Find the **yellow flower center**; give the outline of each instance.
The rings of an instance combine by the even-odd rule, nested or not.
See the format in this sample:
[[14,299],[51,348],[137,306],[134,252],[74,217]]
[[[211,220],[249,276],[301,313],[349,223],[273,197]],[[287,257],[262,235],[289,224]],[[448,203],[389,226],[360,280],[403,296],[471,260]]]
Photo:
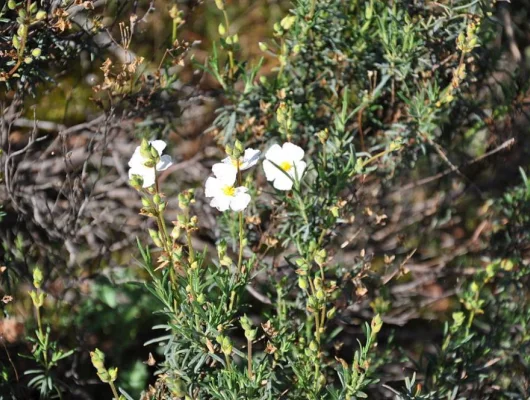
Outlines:
[[225,185],[222,190],[224,194],[228,196],[233,197],[235,193],[235,188],[232,186]]
[[241,163],[242,163],[240,159],[233,159],[232,157],[231,161],[232,165],[237,168],[240,168],[241,167]]
[[290,162],[286,161],[285,161],[281,163],[280,162],[279,166],[283,171],[288,172],[293,166]]

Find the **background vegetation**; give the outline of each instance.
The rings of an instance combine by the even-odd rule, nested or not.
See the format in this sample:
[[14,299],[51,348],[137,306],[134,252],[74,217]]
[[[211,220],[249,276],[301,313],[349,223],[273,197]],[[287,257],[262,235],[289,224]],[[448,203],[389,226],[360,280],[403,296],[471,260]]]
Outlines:
[[[0,8],[0,263],[3,317],[0,323],[1,398],[112,398],[114,389],[133,399],[357,399],[529,399],[530,395],[530,215],[528,86],[530,2],[524,1],[321,1],[9,0]],[[268,185],[260,164],[244,176],[254,200],[244,214],[244,232],[235,213],[220,213],[208,205],[203,188],[211,166],[226,156],[225,146],[235,147],[236,141],[264,152],[274,143],[293,142],[304,149],[309,171],[292,192],[278,192]],[[126,164],[141,140],[164,139],[175,163],[158,177],[164,207],[150,192],[142,196],[130,185]],[[181,229],[173,240],[158,231],[160,216]]]

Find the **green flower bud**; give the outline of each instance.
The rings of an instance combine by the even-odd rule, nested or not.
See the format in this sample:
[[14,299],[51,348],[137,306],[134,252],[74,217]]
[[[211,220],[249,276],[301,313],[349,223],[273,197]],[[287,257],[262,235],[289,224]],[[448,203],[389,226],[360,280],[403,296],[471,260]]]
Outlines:
[[112,368],[108,370],[109,374],[111,383],[112,382],[116,381],[117,378],[118,368]]
[[215,0],[215,3],[217,7],[220,11],[223,11],[224,9],[224,0]]
[[314,353],[318,352],[319,348],[319,347],[316,341],[312,340],[309,345],[309,349]]
[[233,347],[233,346],[229,338],[228,337],[224,337],[221,345],[221,349],[223,353],[227,356],[228,356],[232,353]]
[[223,23],[220,23],[218,27],[218,32],[220,36],[224,36],[226,33],[226,29]]
[[155,245],[159,247],[163,247],[162,242],[160,239],[159,234],[158,232],[152,229],[149,229],[149,234]]
[[288,15],[281,20],[280,24],[283,29],[287,31],[288,30],[290,29],[296,20],[296,16],[292,15]]
[[37,20],[41,20],[45,19],[47,15],[46,11],[42,10],[39,10],[36,15],[35,17]]
[[377,334],[381,330],[383,323],[383,322],[379,314],[376,314],[373,318],[371,322],[372,334]]
[[10,10],[14,10],[16,8],[17,4],[14,0],[9,0],[8,3],[8,7]]
[[298,284],[301,289],[303,290],[307,290],[308,287],[308,283],[306,278],[305,277],[299,276],[298,280]]
[[33,282],[34,286],[38,289],[40,288],[43,280],[43,276],[42,272],[39,267],[36,267],[33,271]]
[[[142,176],[138,175],[133,175],[129,181],[130,185],[137,190],[140,190],[143,186],[143,180]],[[142,199],[142,204],[144,200],[145,199]],[[148,203],[147,206],[149,205]]]
[[153,196],[153,202],[157,205],[161,204],[162,202],[161,196],[158,193]]
[[261,51],[265,52],[269,49],[268,48],[267,44],[263,42],[259,42],[258,45]]

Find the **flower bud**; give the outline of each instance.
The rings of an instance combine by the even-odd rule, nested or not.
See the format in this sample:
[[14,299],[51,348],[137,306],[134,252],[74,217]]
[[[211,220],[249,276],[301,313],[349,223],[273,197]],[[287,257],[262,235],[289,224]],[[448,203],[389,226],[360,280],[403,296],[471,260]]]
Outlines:
[[148,199],[144,197],[141,200],[143,206],[146,207],[150,207],[151,204],[150,203]]
[[327,253],[325,249],[321,249],[315,253],[314,260],[316,262],[318,266],[322,267],[327,257]]
[[226,33],[226,29],[223,23],[220,23],[218,27],[218,32],[220,36],[224,36]]
[[264,52],[265,52],[269,49],[268,48],[267,44],[263,42],[259,42],[258,45],[260,50]]
[[36,15],[35,18],[40,21],[41,20],[45,19],[47,15],[46,11],[42,10],[39,10]]
[[145,158],[150,159],[151,157],[151,146],[147,140],[143,138],[140,147],[140,154]]
[[379,314],[376,314],[373,318],[371,322],[372,335],[373,334],[377,334],[381,330],[383,322]]
[[153,196],[153,201],[156,205],[160,205],[162,202],[161,196],[158,193]]
[[218,9],[222,11],[224,10],[224,0],[215,0],[215,3]]
[[233,346],[229,338],[228,337],[224,337],[221,344],[221,349],[223,353],[227,356],[231,354],[233,349]]
[[308,286],[308,282],[307,281],[303,276],[299,276],[298,281],[298,286],[303,290],[307,290]]
[[177,240],[180,236],[180,228],[178,226],[174,226],[174,228],[172,230],[170,235],[172,239]]
[[9,0],[8,3],[8,7],[10,10],[14,10],[15,9],[17,4],[16,3],[14,0]]
[[296,16],[292,15],[288,15],[281,20],[280,24],[283,29],[287,31],[288,30],[290,29],[296,20]]
[[43,280],[43,276],[42,272],[38,266],[33,270],[33,282],[34,286],[38,289],[40,288]]
[[227,248],[227,242],[223,239],[216,245],[219,259],[223,259],[226,254]]
[[319,348],[319,347],[315,340],[311,341],[309,345],[309,349],[314,353],[318,352]]
[[317,133],[317,136],[320,142],[323,144],[326,142],[329,137],[329,132],[327,128],[323,130],[322,130]]
[[108,370],[110,378],[111,383],[112,382],[116,381],[117,378],[118,368],[112,368]]
[[155,245],[159,247],[163,247],[162,243],[160,239],[159,234],[158,232],[152,229],[149,229],[149,234]]

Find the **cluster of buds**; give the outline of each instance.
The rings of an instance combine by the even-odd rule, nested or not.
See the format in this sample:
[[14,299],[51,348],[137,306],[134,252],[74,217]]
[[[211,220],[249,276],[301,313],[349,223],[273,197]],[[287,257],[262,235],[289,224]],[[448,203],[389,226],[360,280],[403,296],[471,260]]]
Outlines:
[[[153,218],[156,218],[158,214],[163,212],[166,208],[167,204],[159,193],[154,193],[152,199],[144,198],[141,199],[142,205],[141,214],[149,216]],[[136,175],[131,181],[135,179],[135,177],[142,178]],[[148,191],[154,190],[153,188],[149,188]]]
[[233,345],[229,337],[227,336],[222,335],[218,335],[216,338],[217,343],[221,346],[221,350],[223,354],[227,357],[231,355],[233,349]]
[[185,22],[184,21],[183,17],[183,13],[182,11],[178,9],[177,5],[175,3],[169,11],[169,15],[172,19],[174,25],[178,26]]
[[478,29],[479,25],[473,22],[467,25],[466,33],[461,32],[457,38],[457,47],[461,52],[465,54],[471,52],[474,48],[478,46],[478,38],[476,34]]
[[182,231],[184,231],[188,234],[198,229],[198,217],[194,215],[195,216],[190,216],[189,209],[191,204],[195,203],[194,192],[193,188],[182,192],[178,196],[178,200],[180,209],[185,212],[177,214],[177,220],[173,221],[174,227],[171,233],[171,237],[175,240],[179,238]]
[[33,272],[33,285],[37,290],[35,291],[33,290],[29,292],[31,298],[35,308],[39,308],[42,307],[44,303],[45,293],[40,290],[43,280],[43,276],[42,272],[39,267],[36,267]]
[[231,266],[233,262],[231,258],[227,255],[227,244],[226,242],[223,238],[217,245],[218,258],[219,258],[220,265],[227,267]]
[[93,365],[97,370],[97,374],[101,381],[105,383],[115,382],[117,378],[118,368],[112,368],[106,369],[104,364],[105,356],[103,352],[96,348],[94,352],[90,352],[91,361]]
[[220,23],[218,27],[218,32],[221,37],[224,38],[224,43],[228,46],[234,46],[238,44],[239,42],[239,37],[237,33],[233,35],[227,35],[227,27],[222,23]]
[[160,155],[156,149],[145,139],[142,140],[140,147],[140,153],[144,158],[144,166],[150,168],[154,168],[156,164],[160,161]]
[[233,160],[237,160],[236,161],[240,159],[244,153],[245,149],[243,145],[240,141],[236,139],[234,143],[234,146],[228,145],[225,146],[225,150],[226,154]]
[[240,318],[240,322],[241,326],[243,329],[246,337],[248,341],[254,341],[256,338],[257,333],[257,329],[253,329],[253,326],[251,320],[245,315]]
[[316,134],[318,138],[322,145],[325,145],[329,137],[329,132],[328,128],[326,128],[320,131]]
[[276,112],[276,118],[279,125],[279,130],[281,134],[285,135],[286,139],[290,140],[292,134],[293,122],[293,112],[292,107],[282,101],[279,106]]
[[296,16],[292,15],[286,15],[279,23],[275,23],[273,27],[274,31],[274,35],[277,37],[280,37],[284,35],[289,31],[296,21]]
[[[442,92],[439,100],[436,105],[439,107],[443,104],[451,103],[454,99],[454,93],[466,76],[466,66],[465,62],[460,62],[458,66],[453,71],[453,76],[450,85]],[[478,27],[477,23],[471,22],[467,27],[465,35],[462,31],[457,38],[457,48],[462,52],[462,61],[464,56],[478,46],[478,38],[476,34]]]

